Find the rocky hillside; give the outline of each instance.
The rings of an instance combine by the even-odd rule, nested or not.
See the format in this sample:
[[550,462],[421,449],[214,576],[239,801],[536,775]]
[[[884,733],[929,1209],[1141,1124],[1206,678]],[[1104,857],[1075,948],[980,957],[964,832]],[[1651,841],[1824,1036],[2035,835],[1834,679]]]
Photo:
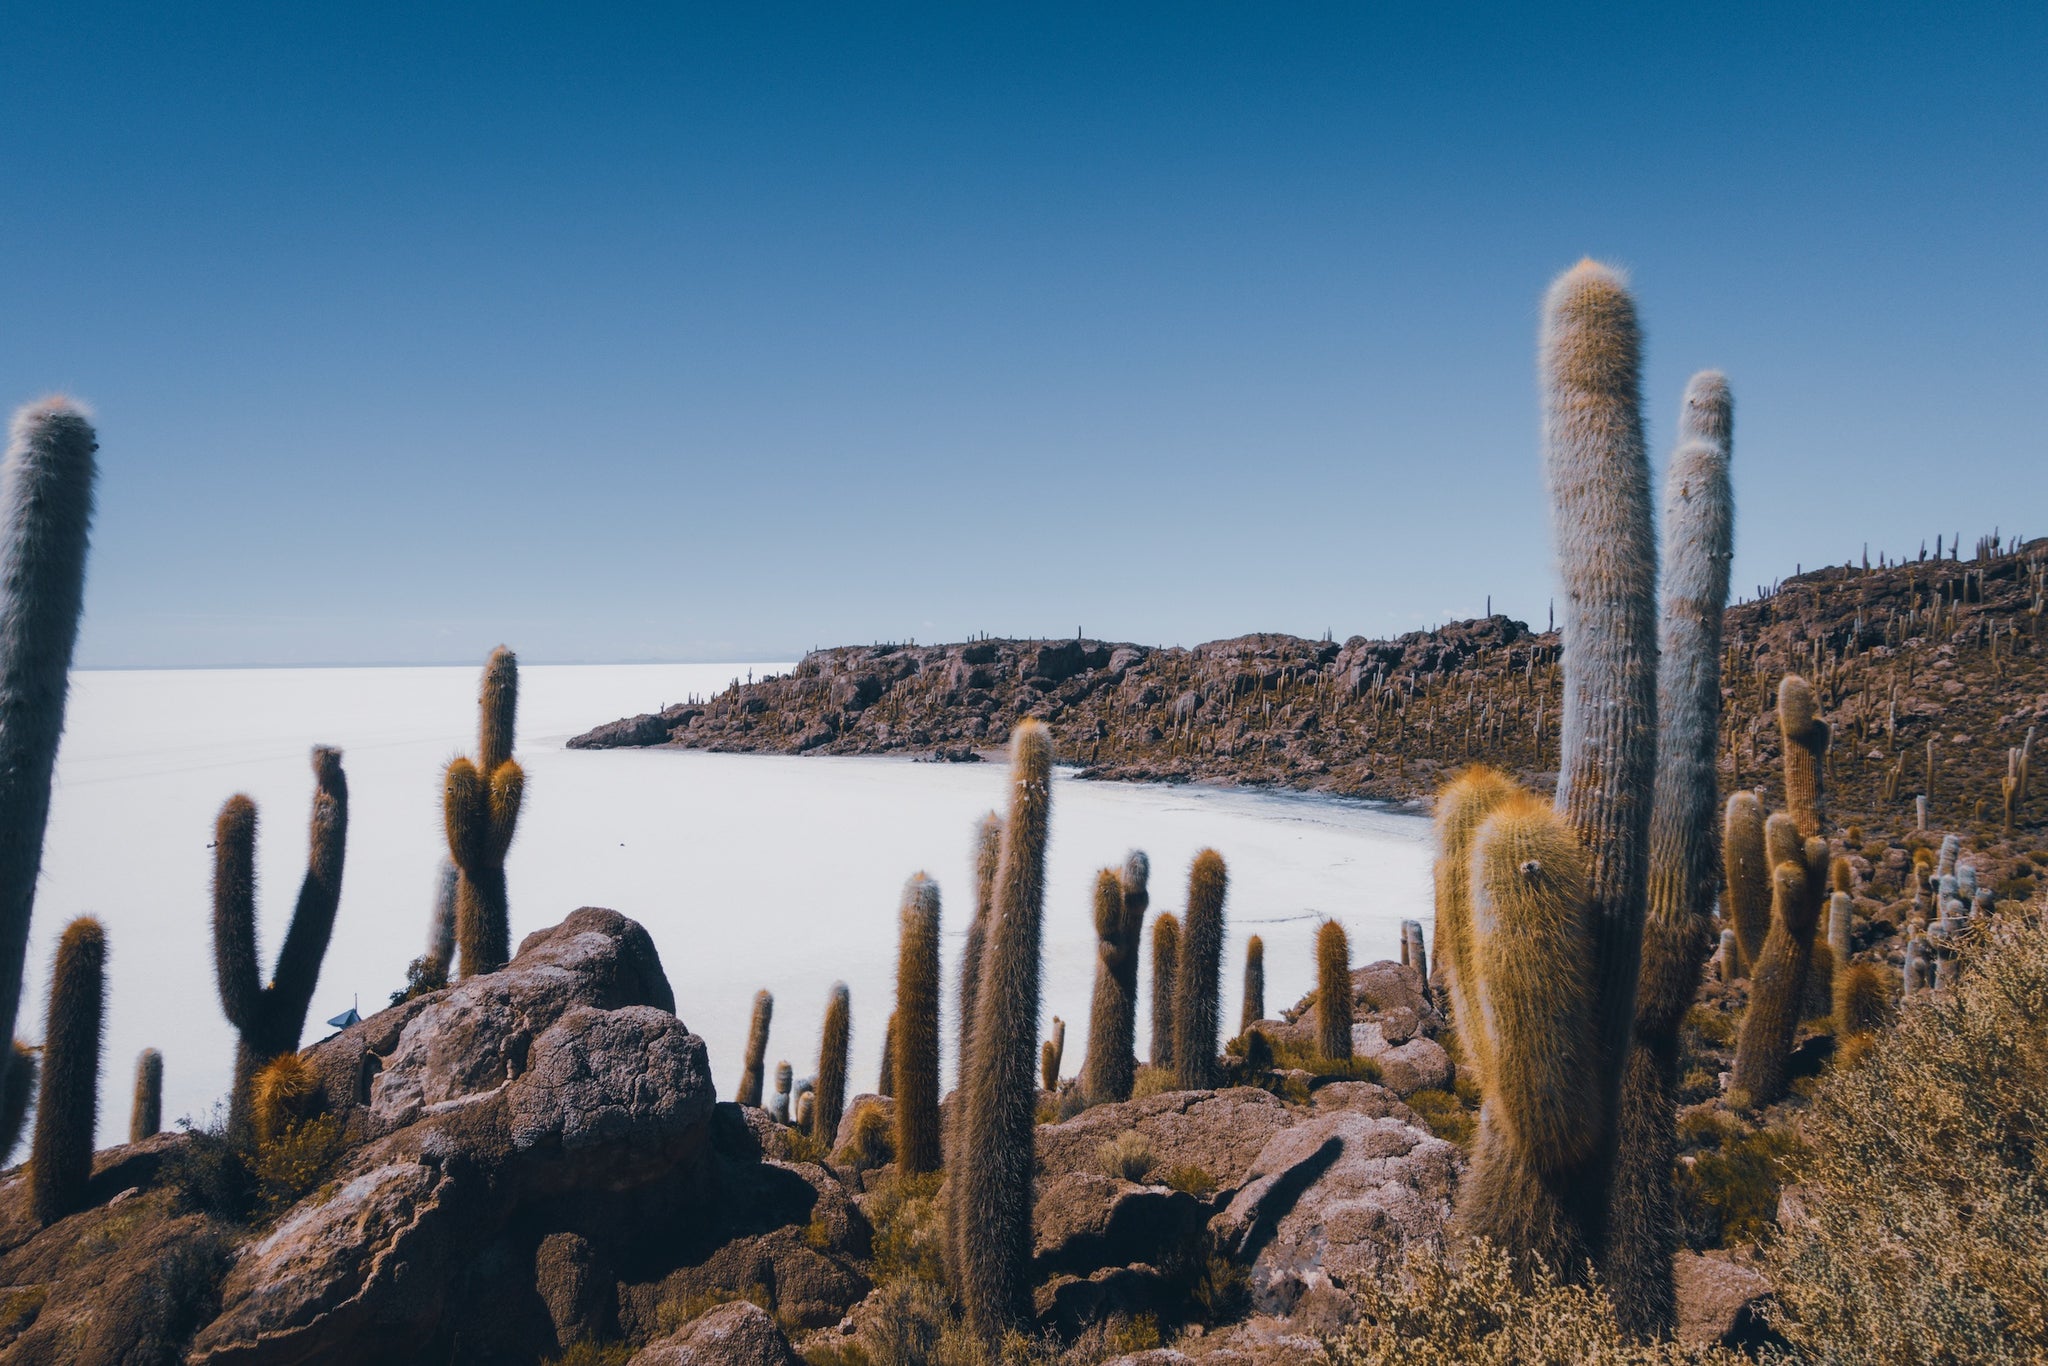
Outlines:
[[[844,647],[812,652],[789,674],[736,685],[715,697],[605,724],[572,741],[572,747],[663,746],[778,753],[903,754],[958,761],[1000,743],[1017,720],[1032,715],[1050,723],[1063,760],[1098,778],[1274,785],[1395,801],[1426,799],[1449,770],[1478,759],[1503,766],[1540,788],[1555,778],[1559,684],[1557,636],[1498,615],[1386,640],[1315,641],[1259,634],[1182,649],[1086,640],[1030,641],[984,639],[957,645]],[[2001,777],[2048,702],[2048,665],[2040,635],[2048,540],[2010,548],[1987,540],[1974,559],[1931,559],[1878,567],[1836,567],[1800,574],[1728,612],[1722,780],[1730,790],[1775,770],[1774,688],[1783,672],[1805,672],[1816,683],[1837,739],[1830,756],[1831,806],[1839,821],[1894,827],[1914,817],[1913,797],[1930,794],[1930,823],[1948,828],[2002,825]]]

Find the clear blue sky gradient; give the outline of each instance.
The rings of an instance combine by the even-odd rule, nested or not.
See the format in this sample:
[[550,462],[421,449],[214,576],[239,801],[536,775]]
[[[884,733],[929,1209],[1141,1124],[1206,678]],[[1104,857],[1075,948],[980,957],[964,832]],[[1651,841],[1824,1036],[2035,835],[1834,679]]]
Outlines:
[[1630,268],[1648,330],[1647,402],[1660,466],[1687,374],[1719,365],[1737,391],[1738,586],[1955,531],[2048,531],[2042,408],[2048,400],[2048,6],[1715,9],[1330,5],[208,6],[9,5],[0,15],[0,400],[75,391],[98,410],[105,467],[81,662],[93,665],[474,661],[501,639],[532,660],[787,658],[814,644],[988,632],[1192,642],[1256,629],[1384,635],[1495,607],[1541,623],[1553,583],[1536,439],[1533,339],[1545,282],[1586,253]]

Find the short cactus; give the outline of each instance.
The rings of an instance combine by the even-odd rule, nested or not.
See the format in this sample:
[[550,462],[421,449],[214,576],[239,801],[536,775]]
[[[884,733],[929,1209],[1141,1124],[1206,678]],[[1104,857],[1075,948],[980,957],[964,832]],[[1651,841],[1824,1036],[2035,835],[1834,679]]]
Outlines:
[[98,1098],[98,1079],[104,1018],[106,945],[104,931],[96,919],[81,916],[68,925],[61,936],[52,972],[46,1024],[41,1086],[32,1147],[30,1174],[31,1209],[37,1221],[45,1226],[83,1207],[91,1176]]
[[1178,984],[1180,948],[1180,921],[1169,912],[1163,912],[1155,920],[1152,933],[1151,1009],[1150,1063],[1154,1068],[1169,1069],[1174,1066],[1174,1040],[1175,994]]
[[1137,965],[1143,907],[1133,908],[1118,871],[1106,868],[1098,872],[1093,899],[1094,921],[1098,944],[1087,1049],[1080,1080],[1083,1097],[1090,1105],[1128,1100],[1134,1083]]
[[1893,993],[1889,975],[1882,969],[1870,963],[1850,963],[1835,976],[1834,991],[1833,1027],[1839,1045],[1856,1036],[1870,1034],[1890,1023],[1893,1015]]
[[1740,956],[1738,976],[1748,971],[1760,954],[1770,923],[1770,864],[1765,849],[1765,814],[1755,793],[1744,790],[1730,795],[1725,806],[1722,849],[1725,894],[1724,914],[1736,934]]
[[940,956],[941,906],[939,885],[920,871],[906,883],[901,899],[893,1061],[895,1155],[904,1176],[937,1171],[941,1162],[940,1083]]
[[790,1111],[793,1071],[790,1063],[785,1060],[777,1063],[775,1074],[776,1093],[769,1107],[771,1115],[779,1122],[787,1125],[792,1120]]
[[1341,923],[1327,919],[1319,928],[1316,939],[1317,978],[1316,1009],[1318,1055],[1328,1060],[1339,1061],[1352,1058],[1353,1002],[1348,937]]
[[1808,869],[1788,860],[1773,869],[1773,915],[1771,931],[1751,977],[1750,1002],[1741,1025],[1731,1091],[1739,1092],[1746,1106],[1760,1108],[1776,1101],[1784,1092],[1791,1049],[1804,1001],[1805,982],[1817,918],[1818,904],[1810,894]]
[[1223,859],[1211,848],[1198,852],[1192,865],[1174,1001],[1174,1062],[1177,1086],[1184,1090],[1204,1089],[1214,1085],[1219,1044],[1220,982],[1227,873]]
[[469,977],[501,969],[510,957],[509,906],[504,864],[523,803],[524,771],[511,756],[518,683],[516,655],[500,645],[487,662],[481,682],[478,753],[475,758],[459,757],[449,763],[444,776],[444,824],[451,858],[460,871],[456,921],[462,976]]
[[[51,776],[64,723],[68,678],[81,610],[96,474],[97,439],[86,410],[66,398],[53,396],[22,407],[14,413],[4,459],[0,459],[0,1023],[11,1040],[18,1015],[30,925],[50,798]],[[10,1152],[21,1134],[21,1119],[0,1134],[0,1145]],[[15,1071],[21,1054],[0,1050],[0,1065]],[[7,1078],[0,1075],[0,1097],[11,1093]]]
[[1253,935],[1247,940],[1243,985],[1242,1001],[1238,1034],[1242,1035],[1265,1016],[1263,942],[1261,936]]
[[773,1014],[773,995],[763,988],[755,996],[751,1016],[742,1075],[735,1098],[738,1105],[759,1106],[762,1100],[766,1048]]
[[833,984],[823,1022],[814,1106],[807,1129],[811,1136],[830,1144],[834,1139],[845,1107],[851,1029],[849,989],[844,982]]
[[1820,834],[1824,813],[1824,764],[1830,738],[1829,726],[1819,715],[1817,702],[1810,684],[1801,676],[1791,673],[1781,679],[1778,700],[1778,717],[1783,746],[1783,768],[1787,810],[1804,838]]
[[226,801],[216,822],[213,927],[216,981],[223,1012],[240,1036],[230,1107],[230,1131],[243,1133],[248,1119],[249,1085],[256,1072],[277,1056],[297,1050],[332,930],[341,890],[348,821],[348,789],[339,751],[322,745],[311,752],[316,788],[311,814],[308,865],[290,925],[268,985],[262,985],[255,933],[255,849],[258,810],[250,799],[239,794]]
[[1012,737],[1009,810],[1004,825],[994,907],[978,997],[972,1067],[963,1080],[966,1096],[958,1122],[962,1137],[953,1174],[959,1284],[956,1288],[971,1335],[991,1350],[1032,1315],[1032,1209],[1035,1156],[1036,1089],[1032,1056],[1040,1005],[1045,850],[1049,826],[1053,747],[1050,733],[1041,721],[1025,720]]
[[161,1131],[162,1055],[157,1049],[145,1048],[137,1055],[128,1142],[137,1144]]
[[1065,1036],[1065,1024],[1062,1018],[1055,1016],[1052,1023],[1052,1036],[1043,1042],[1041,1053],[1041,1080],[1043,1088],[1048,1091],[1058,1091],[1062,1071]]

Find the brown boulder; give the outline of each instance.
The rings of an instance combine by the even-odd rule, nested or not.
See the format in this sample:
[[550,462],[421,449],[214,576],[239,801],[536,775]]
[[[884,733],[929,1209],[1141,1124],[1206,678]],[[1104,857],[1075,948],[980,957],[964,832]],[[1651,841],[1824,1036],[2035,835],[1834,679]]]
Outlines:
[[1065,1122],[1037,1128],[1037,1155],[1042,1180],[1073,1172],[1103,1173],[1102,1146],[1133,1130],[1144,1138],[1155,1158],[1154,1172],[1162,1175],[1173,1167],[1196,1167],[1214,1180],[1221,1191],[1235,1190],[1267,1141],[1298,1118],[1277,1098],[1261,1089],[1238,1087],[1215,1091],[1169,1092],[1123,1103],[1094,1106]]
[[1756,1347],[1773,1339],[1763,1312],[1772,1292],[1769,1283],[1760,1273],[1723,1258],[1682,1251],[1674,1259],[1679,1318],[1677,1336],[1680,1342],[1701,1346]]
[[802,1366],[786,1338],[771,1316],[750,1302],[740,1301],[718,1306],[701,1315],[667,1339],[651,1344],[630,1358],[629,1366]]
[[1192,1246],[1212,1213],[1210,1205],[1190,1194],[1161,1185],[1145,1185],[1087,1172],[1071,1172],[1039,1182],[1034,1209],[1034,1271],[1039,1278],[1054,1273],[1087,1274],[1099,1268],[1144,1263],[1159,1263]]

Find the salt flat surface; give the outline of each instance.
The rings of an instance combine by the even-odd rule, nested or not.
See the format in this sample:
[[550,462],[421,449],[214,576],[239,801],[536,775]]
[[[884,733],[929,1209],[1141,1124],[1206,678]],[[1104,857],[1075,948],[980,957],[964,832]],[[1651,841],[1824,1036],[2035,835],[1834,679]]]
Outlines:
[[[215,998],[210,941],[211,826],[221,802],[239,790],[259,804],[259,948],[267,971],[284,932],[306,859],[312,743],[341,746],[352,792],[349,852],[341,908],[305,1040],[327,1033],[320,1021],[358,1002],[365,1016],[384,1004],[423,945],[435,867],[441,855],[440,767],[474,745],[475,668],[85,672],[75,675],[33,928],[20,1036],[41,1039],[49,957],[65,921],[92,912],[107,925],[111,972],[99,1142],[125,1138],[133,1057],[147,1045],[165,1053],[164,1117],[206,1119],[228,1083],[235,1041]],[[568,752],[562,742],[593,724],[722,687],[734,676],[788,665],[529,666],[523,669],[518,755],[528,774],[525,807],[508,865],[514,941],[582,905],[608,905],[644,923],[657,942],[684,1021],[706,1040],[721,1096],[736,1086],[753,992],[764,985],[777,995],[769,1054],[810,1075],[827,991],[839,979],[853,992],[853,1090],[872,1090],[893,989],[896,913],[902,881],[920,868],[940,880],[944,899],[947,1071],[952,1072],[954,973],[972,903],[970,844],[975,821],[1005,795],[1001,764],[931,765],[886,758],[799,758],[660,751]],[[1095,870],[1140,847],[1153,859],[1153,912],[1183,909],[1187,869],[1198,848],[1214,845],[1230,865],[1223,1020],[1234,1029],[1245,938],[1266,940],[1268,1011],[1277,1012],[1310,989],[1314,927],[1326,915],[1347,924],[1356,962],[1397,955],[1400,919],[1429,919],[1429,827],[1423,819],[1336,800],[1198,788],[1080,782],[1061,775],[1055,783],[1048,875],[1045,1016],[1068,1020],[1067,1075],[1081,1066],[1095,955],[1089,898]]]

